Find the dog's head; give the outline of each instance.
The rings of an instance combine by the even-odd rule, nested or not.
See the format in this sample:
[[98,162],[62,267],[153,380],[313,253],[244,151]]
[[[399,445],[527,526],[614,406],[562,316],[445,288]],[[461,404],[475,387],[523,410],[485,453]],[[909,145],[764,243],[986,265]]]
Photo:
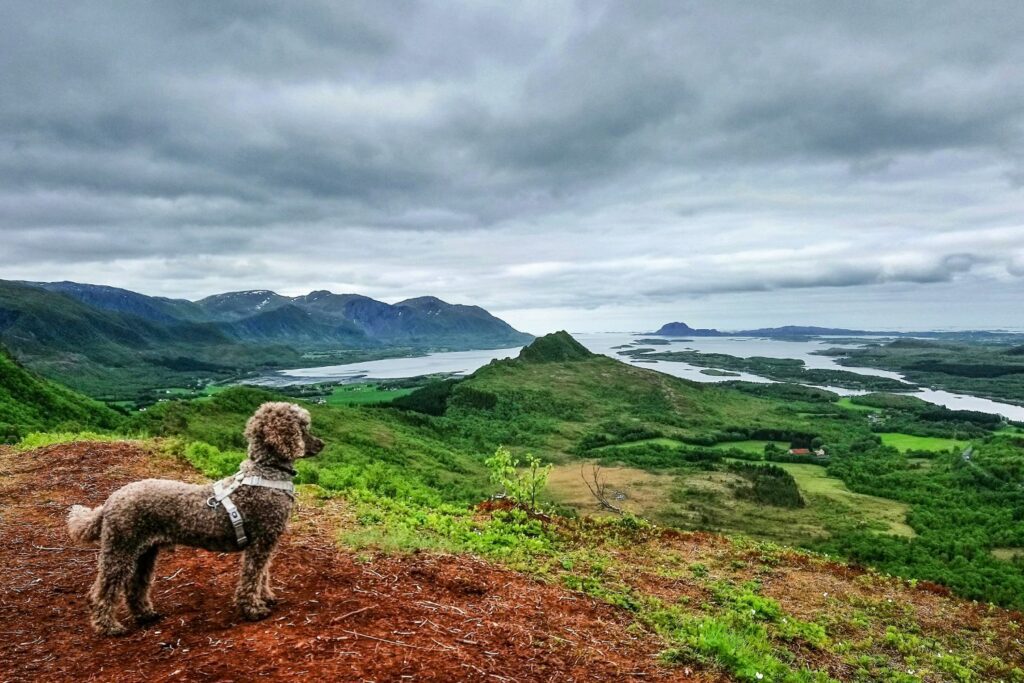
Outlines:
[[311,417],[309,412],[296,404],[281,402],[268,402],[260,406],[246,424],[245,435],[250,444],[250,457],[255,461],[270,464],[276,461],[290,461],[315,455],[323,449],[324,442],[310,433]]

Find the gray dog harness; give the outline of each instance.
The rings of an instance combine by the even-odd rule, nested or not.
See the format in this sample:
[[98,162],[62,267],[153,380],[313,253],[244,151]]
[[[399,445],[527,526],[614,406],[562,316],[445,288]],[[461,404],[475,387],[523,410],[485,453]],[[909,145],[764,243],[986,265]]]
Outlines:
[[244,520],[240,512],[229,496],[242,486],[254,486],[274,489],[282,491],[294,498],[294,484],[290,481],[265,479],[259,476],[246,476],[241,471],[233,476],[214,483],[213,488],[214,495],[207,499],[207,505],[212,508],[216,508],[218,504],[222,505],[228,514],[231,523],[234,529],[239,546],[244,547],[248,542],[244,527]]

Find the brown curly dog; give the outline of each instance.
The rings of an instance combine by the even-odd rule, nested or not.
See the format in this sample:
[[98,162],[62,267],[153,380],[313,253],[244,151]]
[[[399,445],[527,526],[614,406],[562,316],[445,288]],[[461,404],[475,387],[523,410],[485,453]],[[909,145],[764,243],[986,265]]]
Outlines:
[[152,479],[131,483],[112,493],[103,505],[92,509],[77,505],[71,508],[67,521],[70,536],[75,542],[100,541],[97,577],[90,593],[92,625],[102,634],[119,636],[127,631],[114,615],[123,592],[135,621],[141,624],[159,619],[148,596],[159,548],[178,544],[219,552],[244,551],[235,599],[244,617],[255,620],[268,616],[274,600],[269,583],[269,560],[288,522],[294,497],[287,489],[295,472],[292,461],[321,452],[324,442],[310,434],[311,414],[297,405],[281,402],[264,403],[248,421],[244,433],[249,443],[247,459],[240,464],[240,473],[257,484],[240,486],[229,495],[241,516],[247,542],[242,543],[225,507],[216,500],[213,484],[197,485],[177,481]]

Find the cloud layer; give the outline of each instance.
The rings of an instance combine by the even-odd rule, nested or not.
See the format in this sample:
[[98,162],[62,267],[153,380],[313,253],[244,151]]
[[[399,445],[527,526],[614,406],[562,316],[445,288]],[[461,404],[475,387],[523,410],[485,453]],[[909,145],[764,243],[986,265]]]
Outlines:
[[[749,315],[732,314],[738,324],[820,321],[845,301],[877,300],[877,310],[914,319],[913,297],[942,291],[952,305],[982,305],[1024,293],[1024,6],[1019,3],[591,3],[380,3],[92,2],[71,6],[37,1],[8,3],[0,37],[0,230],[5,245],[0,277],[97,281],[160,294],[195,297],[228,289],[264,287],[295,293],[322,287],[393,299],[425,293],[491,307],[527,327],[557,326],[557,316],[600,322],[568,311],[602,311],[625,324],[702,308],[698,302],[765,302]],[[799,320],[770,320],[769,308],[798,297],[806,301]],[[1021,324],[1002,305],[991,305],[989,325]]]

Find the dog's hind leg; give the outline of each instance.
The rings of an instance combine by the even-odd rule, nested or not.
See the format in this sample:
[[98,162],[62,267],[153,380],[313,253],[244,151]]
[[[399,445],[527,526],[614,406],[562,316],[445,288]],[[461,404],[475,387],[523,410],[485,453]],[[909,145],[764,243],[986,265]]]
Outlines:
[[264,571],[269,561],[273,550],[273,546],[257,542],[245,550],[241,563],[241,575],[236,594],[236,602],[244,617],[250,620],[258,620],[269,616],[270,610],[263,596],[265,585]]
[[263,569],[261,583],[261,596],[268,606],[272,607],[277,604],[278,601],[273,591],[272,586],[270,572],[271,562],[268,560]]
[[101,549],[96,580],[90,594],[90,599],[92,606],[91,622],[95,629],[102,634],[112,636],[122,635],[128,631],[115,617],[120,597],[125,588],[134,566],[133,558],[124,552],[113,550],[105,543]]
[[128,606],[138,624],[146,624],[158,620],[161,615],[154,610],[150,597],[150,591],[156,562],[160,549],[158,545],[153,545],[142,553],[137,560],[127,590],[127,600]]

